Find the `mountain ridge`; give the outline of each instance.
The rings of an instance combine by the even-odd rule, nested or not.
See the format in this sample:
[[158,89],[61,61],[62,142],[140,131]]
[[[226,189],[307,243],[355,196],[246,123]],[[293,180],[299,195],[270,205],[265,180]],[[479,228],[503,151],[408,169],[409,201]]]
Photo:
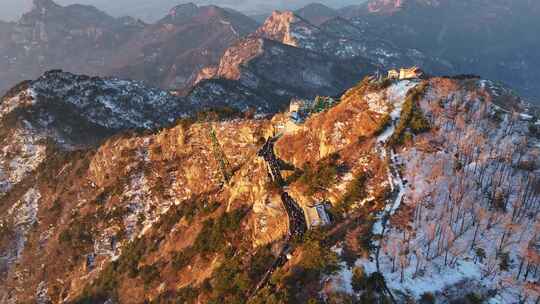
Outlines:
[[[539,8],[533,3],[523,0],[513,3],[501,0],[491,4],[476,0],[459,4],[441,1],[398,1],[400,9],[390,14],[370,13],[366,3],[338,11],[337,17],[312,15],[324,19],[310,21],[292,14],[289,21],[282,23],[283,29],[274,33],[283,36],[272,38],[269,30],[266,37],[293,45],[303,43],[302,47],[342,58],[362,56],[383,69],[417,65],[436,75],[445,75],[457,73],[478,74],[510,84],[533,101],[537,99],[534,67],[537,57],[531,50],[537,46],[533,31],[522,31],[520,35],[515,34],[519,24],[534,28],[535,20],[531,17]],[[257,31],[257,24],[246,17],[229,9],[223,9],[213,6],[196,6],[183,5],[188,18],[182,22],[166,17],[156,24],[147,24],[131,18],[121,18],[115,21],[94,11],[81,18],[85,26],[77,20],[66,18],[65,24],[50,23],[50,30],[42,30],[41,22],[23,22],[34,29],[9,23],[0,25],[0,50],[4,55],[1,61],[0,84],[5,89],[23,79],[38,77],[44,71],[57,68],[85,74],[132,78],[146,81],[149,85],[178,91],[181,95],[189,92],[199,76],[218,64],[225,51],[237,41]],[[396,1],[370,1],[371,6],[384,5],[396,6]],[[49,44],[41,38],[56,40],[50,47],[65,45],[58,51],[47,50]],[[72,6],[73,14],[80,14],[89,7]],[[278,15],[274,14],[275,20],[266,20],[267,25],[278,25]],[[105,18],[97,25],[91,24],[97,15]],[[291,22],[296,18],[304,21],[305,26]],[[457,43],[461,38],[468,39],[470,43]],[[322,7],[308,4],[307,9]],[[76,25],[70,33],[70,22]],[[296,28],[291,31],[285,28],[291,25]],[[260,27],[258,35],[266,35]],[[82,40],[88,36],[92,44]],[[498,21],[503,20],[512,20],[504,24]],[[440,16],[428,22],[433,15]],[[59,10],[57,5],[52,11]],[[515,43],[506,43],[504,39]],[[286,36],[290,41],[283,41]]]
[[[0,58],[0,75],[23,61],[42,60],[34,52],[70,52],[82,58],[66,57],[61,60],[86,60],[88,55],[111,56],[105,65],[120,77],[87,76],[36,64],[36,77],[13,86],[0,98],[0,303],[138,304],[207,303],[285,304],[290,303],[420,303],[509,303],[538,304],[540,293],[540,109],[499,80],[510,79],[521,90],[533,87],[536,57],[534,26],[495,48],[486,47],[511,36],[517,25],[536,25],[532,1],[371,0],[368,4],[332,11],[315,4],[300,12],[276,11],[260,26],[231,10],[189,3],[173,7],[165,17],[151,25],[132,18],[114,18],[86,6],[59,6],[50,0],[36,0],[36,7],[17,23],[0,24],[0,54],[18,55]],[[463,67],[498,77],[498,81],[478,76]],[[517,52],[511,42],[524,41]]]
[[[535,48],[538,41],[534,36],[532,29],[538,26],[534,16],[538,9],[537,4],[527,0],[515,1],[484,1],[480,0],[466,1],[414,1],[397,1],[403,4],[400,9],[385,13],[370,13],[366,7],[360,15],[350,19],[368,36],[373,36],[390,41],[402,48],[415,48],[430,56],[442,58],[453,63],[457,73],[473,73],[504,82],[516,88],[524,96],[534,101],[538,100],[536,85],[530,80],[537,78],[536,70],[529,68],[537,63],[538,58],[527,50]],[[396,1],[382,1],[370,1],[372,5],[388,4],[395,9]]]
[[[0,134],[3,152],[24,146],[25,158],[14,159],[25,167],[8,180],[15,183],[4,189],[0,239],[2,246],[0,298],[7,303],[30,300],[104,303],[111,300],[123,303],[168,302],[180,297],[189,302],[208,302],[221,298],[263,302],[271,296],[279,303],[302,302],[322,296],[333,301],[353,300],[382,301],[389,298],[388,292],[371,290],[370,285],[352,285],[362,278],[351,279],[352,273],[363,269],[368,277],[380,272],[398,303],[409,297],[419,300],[426,291],[438,300],[460,300],[466,294],[510,300],[517,297],[514,293],[536,292],[528,284],[538,276],[519,272],[519,258],[535,266],[529,242],[535,240],[530,228],[538,219],[522,213],[538,199],[532,177],[539,169],[540,140],[530,127],[540,123],[538,113],[509,90],[493,82],[469,76],[381,81],[372,76],[353,86],[333,103],[316,99],[268,117],[204,116],[197,120],[185,120],[149,132],[127,133],[107,137],[96,146],[64,152],[27,134]],[[303,239],[288,243],[290,214],[282,202],[292,200],[302,208],[309,231]],[[490,267],[502,260],[501,255],[487,250],[484,260],[469,261],[476,247],[487,248],[486,243],[498,243],[510,257],[508,268]],[[448,223],[449,230],[435,229],[449,246],[429,247],[430,223]],[[499,198],[491,201],[481,193],[506,193],[508,184],[526,196],[508,197],[505,212]],[[403,247],[411,259],[425,256],[418,265],[405,259],[392,270],[392,261],[399,252],[393,251],[392,243]],[[275,163],[269,164],[260,156],[267,138],[274,138]],[[19,108],[36,107],[35,97],[44,93],[37,90],[19,98]],[[494,295],[488,291],[508,276],[519,277]],[[39,82],[64,79],[78,76],[53,71]],[[268,271],[274,285],[263,284],[252,297],[247,297]],[[269,165],[283,176],[286,186],[273,184]],[[449,285],[406,289],[427,279]],[[61,100],[84,96],[85,86],[78,86]],[[24,83],[4,97],[10,99],[32,87]],[[478,198],[471,209],[458,193]],[[430,187],[447,187],[430,201]],[[406,249],[403,233],[415,245],[416,253]],[[2,152],[0,164],[14,163],[9,153]],[[42,264],[48,275],[27,271]],[[517,141],[520,147],[508,155],[503,151]],[[147,112],[142,107],[134,107],[134,118]],[[283,247],[289,258],[280,263],[279,257]],[[512,228],[513,234],[488,233]],[[494,278],[484,281],[481,275],[489,271]],[[433,171],[438,172],[435,183],[428,182]],[[325,222],[324,211],[332,215],[332,223]],[[415,208],[422,211],[418,218],[409,214]],[[459,181],[482,180],[480,186]],[[414,276],[416,266],[426,275]],[[150,118],[163,116],[150,109]],[[483,232],[473,239],[475,226]],[[529,251],[516,250],[515,241]],[[453,212],[444,212],[449,204],[455,207]],[[449,238],[451,231],[460,232],[456,238]],[[90,108],[81,106],[77,111],[84,113]],[[14,113],[10,102],[1,102]],[[504,224],[517,214],[511,226]],[[447,272],[459,280],[446,279]],[[463,264],[473,268],[463,273]],[[305,118],[297,121],[295,111]],[[232,282],[223,273],[233,274]],[[308,289],[294,288],[300,283]],[[504,219],[490,222],[489,217]]]
[[316,2],[307,5],[302,8],[295,11],[295,14],[307,20],[311,23],[315,25],[319,25],[325,22],[330,19],[337,17],[339,15],[338,11],[327,6],[321,3]]
[[192,18],[178,19],[174,20],[167,17],[154,24],[148,24],[130,17],[114,18],[91,6],[77,5],[61,6],[51,1],[37,2],[38,7],[25,14],[12,29],[5,25],[6,33],[0,28],[0,51],[4,54],[0,63],[4,68],[0,76],[0,88],[6,89],[8,83],[12,85],[23,79],[36,77],[47,70],[59,68],[84,74],[133,78],[146,81],[151,85],[169,89],[185,89],[200,68],[216,62],[224,49],[239,38],[255,29],[257,24],[246,16],[234,11],[208,6],[194,8]]

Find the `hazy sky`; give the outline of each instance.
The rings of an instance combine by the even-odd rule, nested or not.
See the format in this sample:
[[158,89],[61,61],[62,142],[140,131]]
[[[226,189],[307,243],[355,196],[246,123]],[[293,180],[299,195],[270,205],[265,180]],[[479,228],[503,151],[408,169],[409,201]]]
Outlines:
[[[190,0],[91,0],[56,0],[56,2],[63,5],[77,3],[93,5],[115,16],[124,15],[130,15],[145,19],[154,19],[164,15],[169,9],[176,5],[181,3],[192,2],[199,4],[215,4],[223,6],[227,6],[251,14],[255,14],[268,12],[274,9],[295,9],[312,2],[320,2],[332,7],[341,7],[347,5],[360,3],[364,0]],[[32,0],[0,0],[0,20],[15,20],[19,18],[22,13],[28,10],[31,6]]]

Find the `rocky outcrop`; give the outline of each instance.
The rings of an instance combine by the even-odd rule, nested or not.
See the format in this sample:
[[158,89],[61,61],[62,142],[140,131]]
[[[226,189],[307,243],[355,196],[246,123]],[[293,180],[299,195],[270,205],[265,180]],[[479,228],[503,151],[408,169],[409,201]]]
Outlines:
[[307,49],[314,49],[315,47],[314,43],[317,35],[320,31],[317,27],[289,11],[282,12],[274,11],[261,27],[257,30],[256,35],[262,37],[272,40],[278,41],[284,44]]
[[211,73],[207,79],[214,78],[224,78],[232,80],[238,80],[242,77],[241,70],[242,66],[244,66],[255,58],[259,56],[263,53],[264,41],[263,39],[246,39],[240,41],[226,51],[220,61],[219,65],[212,75]]

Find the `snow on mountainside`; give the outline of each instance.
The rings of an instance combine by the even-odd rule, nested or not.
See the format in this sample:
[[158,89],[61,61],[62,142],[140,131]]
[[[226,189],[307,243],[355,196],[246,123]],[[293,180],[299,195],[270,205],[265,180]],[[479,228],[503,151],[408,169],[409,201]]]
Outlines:
[[[350,233],[332,248],[342,258],[341,270],[327,278],[330,290],[340,295],[346,294],[369,303],[381,301],[380,296],[375,296],[368,282],[382,273],[385,287],[380,287],[387,300],[391,297],[398,303],[433,298],[438,304],[483,299],[495,303],[535,303],[540,295],[536,270],[539,262],[538,235],[540,196],[540,140],[538,111],[532,108],[509,90],[493,82],[471,78],[467,79],[432,78],[424,82],[402,80],[386,88],[364,91],[360,88],[349,91],[338,106],[308,120],[291,135],[287,135],[277,144],[280,154],[285,160],[298,166],[339,153],[351,158],[358,149],[347,148],[359,136],[371,149],[364,158],[376,154],[389,167],[378,173],[376,161],[368,161],[362,169],[350,168],[357,175],[383,179],[379,185],[364,185],[365,193],[347,209],[347,221],[355,221],[356,210],[368,213],[367,218],[360,218]],[[334,202],[334,195],[347,189],[346,182],[355,179],[346,175],[329,188],[326,198]],[[378,190],[387,187],[388,195],[374,217],[367,211],[380,201]],[[354,257],[360,242],[365,242],[372,235],[370,251]],[[368,134],[380,117],[387,117],[373,140]],[[301,147],[307,151],[306,155],[290,152]],[[368,231],[360,229],[366,221],[371,222]],[[357,123],[352,122],[362,113],[367,116]],[[346,116],[340,112],[342,106],[351,111]],[[420,112],[426,118],[410,118]],[[345,229],[340,225],[332,230]],[[343,204],[338,197],[336,204]]]
[[[328,59],[323,67],[306,70],[299,79],[281,77],[279,71],[290,70],[291,74],[303,67],[315,66],[325,60],[317,55],[310,59],[303,58],[304,53],[282,47],[271,41],[265,41],[267,51],[260,59],[260,63],[251,63],[249,71],[255,75],[261,71],[268,73],[267,62],[274,62],[275,73],[270,73],[258,83],[254,83],[244,75],[236,81],[220,80],[203,81],[185,97],[174,96],[167,92],[147,87],[141,82],[116,79],[82,76],[56,70],[48,72],[36,80],[24,82],[10,90],[3,98],[0,107],[1,139],[4,146],[0,151],[0,194],[4,194],[21,182],[34,170],[38,168],[49,155],[48,142],[51,141],[63,149],[71,150],[91,147],[114,134],[128,130],[147,129],[151,130],[170,125],[180,118],[190,116],[204,109],[226,107],[241,110],[253,109],[258,113],[274,113],[285,107],[293,96],[315,97],[316,92],[331,95],[339,94],[342,87],[351,86],[356,76],[356,71],[341,69]],[[282,56],[284,52],[289,52],[289,56]],[[361,71],[362,66],[355,66]],[[256,44],[262,40],[254,40]]]
[[[540,255],[538,234],[540,197],[539,187],[540,161],[540,137],[537,129],[538,121],[527,105],[509,91],[489,81],[468,80],[460,83],[447,79],[432,79],[427,84],[428,88],[416,102],[429,121],[432,131],[414,138],[414,143],[382,154],[390,163],[389,176],[390,186],[396,191],[380,221],[375,223],[373,233],[381,239],[375,243],[377,248],[372,257],[358,259],[352,265],[367,275],[378,272],[384,275],[386,283],[399,303],[410,297],[418,299],[429,294],[443,303],[473,294],[484,299],[491,299],[490,303],[532,303],[539,298],[536,274],[530,275],[537,268]],[[331,278],[337,289],[353,294],[360,291],[351,282],[353,268],[349,266],[342,273]],[[379,136],[378,143],[385,143],[398,131],[391,125],[388,134]],[[400,104],[397,118],[405,115]],[[342,252],[345,243],[335,248]]]
[[335,57],[342,59],[350,59],[361,57],[384,69],[416,65],[421,66],[429,72],[440,74],[451,73],[453,68],[448,62],[436,58],[432,58],[415,49],[398,48],[389,41],[382,40],[375,36],[367,36],[351,22],[339,17],[332,18],[318,26],[312,24],[291,12],[281,12],[275,11],[257,31],[254,35],[281,42],[285,44]]
[[[168,118],[188,105],[204,107],[213,98],[246,104],[266,101],[253,93],[256,84],[241,78],[269,69],[264,53],[306,54],[304,50],[268,40],[255,39],[263,58],[240,64],[240,75],[238,80],[214,79],[202,81],[187,98],[171,99],[171,95],[115,79],[92,79],[55,71],[12,90],[2,102],[2,138],[2,179],[13,163],[22,169],[10,178],[0,206],[0,299],[9,304],[39,299],[64,300],[70,303],[118,303],[171,302],[181,298],[190,303],[235,299],[243,303],[263,303],[270,298],[279,303],[305,303],[312,299],[331,303],[395,301],[399,303],[432,299],[442,303],[480,298],[497,303],[534,303],[538,297],[538,246],[540,145],[538,112],[500,84],[467,76],[402,80],[368,77],[336,99],[319,98],[295,102],[290,110],[270,116],[220,116],[219,112],[196,119],[183,119],[170,126]],[[41,125],[55,131],[77,126],[67,117],[79,113],[76,121],[103,129],[167,124],[158,131],[108,136],[98,144],[73,151],[44,139]],[[58,124],[34,113],[44,104]],[[52,115],[55,102],[73,112],[69,115]],[[298,222],[310,229],[291,242],[291,234],[299,231]]]
[[368,10],[370,13],[391,14],[403,8],[403,7],[407,1],[405,0],[376,0],[372,1],[369,1],[367,5]]
[[140,129],[153,129],[170,124],[181,117],[193,114],[196,108],[188,105],[184,101],[161,90],[148,88],[139,82],[83,76],[76,75],[60,71],[51,71],[34,81],[24,82],[10,90],[2,99],[0,106],[0,142],[2,146],[0,150],[0,197],[24,180],[50,156],[51,143],[62,150],[86,149],[119,132]]
[[377,37],[391,42],[400,48],[414,48],[429,56],[440,58],[452,63],[455,73],[476,74],[487,78],[504,82],[518,90],[521,95],[536,103],[540,96],[537,80],[539,76],[536,67],[540,61],[538,53],[533,51],[537,49],[540,41],[537,37],[536,29],[540,26],[538,16],[540,6],[538,1],[520,0],[480,0],[456,1],[440,0],[436,1],[420,0],[372,0],[357,13],[347,16],[362,32],[365,37]]
[[242,98],[248,100],[255,96],[260,100],[266,100],[261,104],[250,102],[254,108],[264,112],[275,112],[287,105],[293,97],[312,98],[317,95],[336,96],[352,85],[361,77],[375,70],[375,67],[362,58],[345,60],[300,48],[293,47],[276,41],[255,37],[249,37],[241,40],[227,50],[216,68],[207,70],[198,77],[199,83],[188,97],[193,97],[194,93],[199,92],[206,83],[201,80],[208,79],[206,82],[217,84],[226,82],[241,90],[247,90],[249,95]]
[[[148,87],[139,81],[84,76],[53,70],[33,81],[25,81],[9,91],[0,102],[0,303],[53,302],[78,303],[281,303],[447,303],[534,304],[540,299],[540,156],[540,112],[501,83],[469,75],[399,79],[379,77],[381,69],[418,64],[430,71],[450,71],[452,66],[413,49],[397,48],[392,41],[366,37],[371,20],[332,18],[316,26],[295,14],[275,12],[257,32],[231,44],[218,60],[199,73],[195,86],[183,96]],[[205,31],[205,24],[222,25],[229,38],[241,37],[241,28],[218,7],[199,7],[189,4],[176,7],[159,24],[145,33],[153,39],[165,39],[194,26]],[[161,53],[142,42],[143,47],[158,63]],[[46,11],[60,9],[49,0],[40,0]],[[394,16],[411,6],[400,5]],[[378,1],[396,8],[395,2]]]

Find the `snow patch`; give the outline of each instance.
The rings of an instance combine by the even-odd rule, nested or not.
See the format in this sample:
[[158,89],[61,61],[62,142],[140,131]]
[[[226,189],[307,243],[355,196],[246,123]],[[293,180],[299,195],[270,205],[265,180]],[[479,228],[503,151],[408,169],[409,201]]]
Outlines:
[[12,187],[20,182],[36,169],[46,159],[46,146],[41,143],[43,137],[36,134],[32,131],[28,129],[17,129],[5,139],[6,144],[0,150],[0,198],[13,188]]
[[30,230],[37,221],[37,217],[39,205],[39,200],[42,198],[40,192],[34,188],[30,188],[23,196],[23,197],[12,206],[4,217],[0,222],[0,227],[8,227],[9,230],[13,232],[14,238],[11,244],[5,248],[0,248],[0,268],[9,269],[21,256],[27,241],[27,235]]

